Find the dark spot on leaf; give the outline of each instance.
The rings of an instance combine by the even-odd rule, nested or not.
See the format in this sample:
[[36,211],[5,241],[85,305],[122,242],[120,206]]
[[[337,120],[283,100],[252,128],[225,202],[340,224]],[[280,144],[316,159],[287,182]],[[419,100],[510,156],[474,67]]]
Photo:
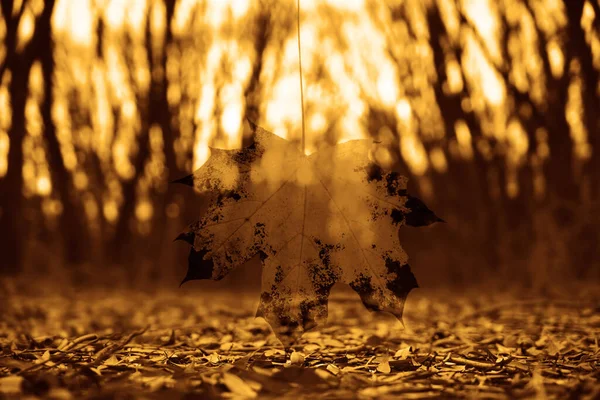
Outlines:
[[404,214],[401,210],[397,209],[393,209],[391,213],[391,216],[394,224],[397,225],[403,222],[405,218],[404,215]]
[[261,250],[259,250],[258,253],[261,261],[264,261],[268,258],[268,254]]
[[254,141],[247,147],[246,148],[246,149],[251,151],[255,151],[257,147],[256,146],[256,142]]
[[371,282],[371,277],[365,275],[361,273],[356,279],[348,285],[360,295],[368,295],[372,294],[375,290]]
[[374,181],[381,181],[383,177],[384,171],[379,165],[372,163],[366,167],[367,179],[368,182]]
[[232,199],[236,201],[239,201],[242,197],[237,191],[233,190],[228,190],[219,194],[217,198],[216,203],[219,207],[223,206],[225,200],[230,199]]
[[[289,328],[288,329],[288,331],[292,331],[299,326],[300,322],[296,320],[291,317],[284,311],[279,313],[278,312],[279,318],[279,323],[281,327]],[[282,332],[285,333],[285,331]]]
[[311,281],[313,288],[319,299],[327,299],[329,295],[331,289],[336,282],[339,278],[334,269],[328,265],[321,265],[316,263],[310,265],[308,271]]
[[313,328],[317,325],[316,321],[314,317],[313,309],[319,306],[314,302],[305,300],[300,303],[300,312],[302,321],[301,322],[304,330],[309,330]]
[[186,275],[180,284],[180,286],[186,282],[192,280],[212,279],[212,277],[214,266],[212,259],[205,260],[204,257],[208,252],[205,250],[196,251],[194,248],[191,248],[188,258],[188,269]]
[[386,187],[389,195],[391,196],[395,196],[399,195],[401,176],[401,175],[396,172],[391,172],[387,174],[386,179]]
[[408,264],[401,265],[399,262],[388,257],[386,260],[386,267],[389,274],[395,274],[394,278],[388,281],[386,285],[388,289],[400,297],[406,296],[413,288],[417,288],[418,284]]
[[340,244],[335,245],[325,244],[318,238],[313,239],[319,250],[319,257],[324,265],[327,267],[330,265],[330,256],[332,251],[338,251],[343,249],[343,246]]
[[259,222],[254,225],[254,234],[255,238],[261,239],[265,239],[266,237],[265,228],[265,224],[260,222]]
[[236,201],[239,201],[242,197],[237,191],[232,190],[225,192],[223,195],[224,198],[230,198]]
[[281,267],[280,265],[276,267],[275,282],[277,284],[283,281],[284,277],[282,265]]
[[[261,295],[261,303],[266,304],[270,303],[272,298],[272,294],[269,292],[262,292]],[[275,290],[274,287],[271,289]]]

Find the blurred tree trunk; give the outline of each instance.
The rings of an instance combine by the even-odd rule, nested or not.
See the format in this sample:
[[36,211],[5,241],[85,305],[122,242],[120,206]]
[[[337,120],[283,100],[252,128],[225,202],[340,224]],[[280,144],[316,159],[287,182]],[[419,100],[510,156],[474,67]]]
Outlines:
[[245,90],[244,95],[246,102],[246,107],[244,113],[244,117],[254,121],[258,121],[260,104],[260,77],[262,72],[264,52],[269,41],[271,33],[271,23],[268,11],[262,9],[255,22],[256,32],[254,42],[255,58],[249,83]]
[[[17,21],[7,22],[7,46],[6,69],[11,75],[9,90],[11,101],[12,122],[8,133],[10,141],[10,146],[7,159],[8,165],[6,174],[0,181],[0,231],[2,235],[0,242],[0,254],[2,254],[3,272],[16,273],[22,268],[21,261],[23,245],[26,229],[24,214],[23,180],[22,169],[24,157],[22,147],[25,134],[25,106],[28,90],[28,77],[31,63],[24,59],[14,55]],[[5,6],[2,11],[10,13],[10,7],[7,12]],[[10,17],[4,20],[9,21]]]
[[[568,91],[571,80],[571,63],[577,56],[578,50],[572,47],[577,45],[570,36],[571,32],[577,29],[574,24],[579,25],[579,20],[575,21],[571,20],[574,12],[573,4],[580,0],[569,0],[564,2],[569,18],[567,22],[568,26],[564,36],[565,40],[565,59],[563,75],[555,83],[548,85],[549,93],[548,115],[552,118],[551,125],[547,127],[549,135],[548,142],[550,149],[550,158],[546,165],[545,177],[548,183],[549,195],[564,199],[573,199],[577,197],[577,188],[573,175],[573,142],[570,136],[570,128],[565,115],[568,98]],[[546,71],[549,75],[552,71]]]
[[[5,72],[10,71],[9,93],[11,102],[12,122],[8,133],[10,142],[7,173],[0,183],[0,232],[3,232],[3,237],[0,241],[0,254],[2,254],[3,272],[15,273],[22,269],[22,252],[24,248],[23,242],[27,237],[27,221],[25,217],[25,200],[23,196],[23,179],[22,170],[24,158],[23,149],[23,141],[26,135],[26,128],[25,107],[29,90],[28,86],[29,74],[37,53],[40,39],[47,32],[54,5],[54,0],[47,1],[41,14],[36,18],[34,32],[31,38],[19,52],[17,49],[18,27],[26,7],[26,2],[21,3],[19,9],[13,12],[14,3],[9,0],[1,0],[0,5],[1,13],[6,25],[6,31],[5,42],[6,54],[4,62],[0,68],[0,79],[4,79]],[[48,26],[40,28],[45,22]]]
[[[564,0],[568,22],[568,43],[567,48],[571,55],[566,59],[577,59],[580,65],[581,76],[584,82],[582,91],[583,107],[583,121],[587,131],[588,139],[592,152],[591,159],[587,162],[583,173],[588,177],[593,187],[591,188],[596,198],[600,193],[600,181],[599,177],[600,161],[598,154],[600,150],[598,138],[600,134],[600,99],[598,95],[598,84],[600,77],[599,72],[594,65],[593,52],[585,37],[585,32],[581,25],[581,19],[585,3],[585,0]],[[600,35],[600,14],[596,13],[593,28]],[[596,12],[600,12],[600,7],[597,2],[592,1],[588,2],[595,8]]]
[[[145,34],[146,57],[150,71],[150,84],[147,96],[141,96],[138,91],[137,102],[141,117],[141,130],[138,140],[138,150],[134,158],[135,175],[133,179],[124,183],[123,188],[123,204],[121,208],[113,239],[110,246],[113,256],[113,261],[119,264],[133,263],[137,259],[134,255],[136,243],[138,249],[145,249],[146,261],[155,259],[152,246],[153,241],[148,239],[135,236],[131,229],[135,221],[135,211],[138,200],[137,191],[138,180],[145,174],[145,167],[151,154],[150,143],[150,129],[155,125],[160,126],[163,131],[163,137],[172,135],[170,127],[170,116],[166,93],[167,88],[166,81],[166,49],[162,50],[160,65],[156,65],[151,33],[151,13],[147,12],[144,30]],[[166,1],[167,23],[165,30],[165,43],[172,38],[170,26],[170,21],[174,11],[174,2]],[[155,213],[164,213],[164,205],[154,200]],[[143,240],[149,240],[146,245],[141,244]],[[173,145],[165,141],[163,145]],[[157,73],[157,69],[161,69],[161,73]]]
[[[175,150],[175,133],[172,128],[171,111],[167,96],[168,85],[167,72],[167,50],[173,45],[173,37],[171,29],[175,6],[174,2],[166,0],[164,4],[166,9],[165,16],[166,21],[165,28],[164,47],[161,52],[157,66],[152,56],[152,52],[148,49],[148,58],[151,68],[151,75],[159,78],[153,86],[155,92],[151,93],[154,104],[150,106],[155,109],[154,118],[155,122],[162,129],[163,145],[165,157],[164,186],[160,186],[154,203],[155,209],[152,226],[155,233],[150,240],[154,257],[150,272],[150,278],[154,279],[160,276],[160,269],[164,261],[164,252],[165,238],[170,242],[172,238],[166,238],[169,232],[168,225],[169,217],[167,213],[167,207],[173,202],[175,193],[169,186],[168,182],[178,178],[180,171],[177,165]],[[163,71],[157,74],[156,71]]]
[[[449,155],[449,168],[447,174],[438,175],[434,182],[436,195],[447,188],[448,174],[452,174],[452,178],[464,184],[452,190],[446,190],[447,196],[445,202],[451,202],[453,207],[452,212],[463,217],[463,221],[471,230],[476,229],[484,234],[480,237],[480,249],[486,262],[487,269],[492,270],[496,269],[500,260],[498,244],[499,236],[499,225],[503,217],[499,212],[487,212],[476,214],[480,210],[493,210],[498,208],[493,195],[490,180],[490,170],[494,166],[485,160],[475,145],[482,134],[476,116],[471,112],[466,112],[462,109],[461,100],[471,97],[465,83],[460,93],[450,95],[444,92],[443,85],[447,81],[446,72],[446,56],[444,50],[444,45],[447,40],[448,35],[438,9],[433,7],[428,13],[429,28],[431,32],[430,43],[433,53],[434,62],[438,78],[434,86],[435,95],[445,126],[447,141],[456,140],[455,124],[458,120],[462,120],[467,124],[472,136],[472,152],[473,156],[471,161],[454,160]],[[462,59],[462,49],[447,47],[457,61]],[[466,83],[467,79],[463,74],[462,81]]]
[[[80,264],[87,260],[91,246],[90,241],[90,233],[86,226],[85,213],[71,183],[72,178],[64,163],[59,142],[56,133],[56,128],[51,113],[54,97],[53,83],[54,69],[54,61],[53,52],[54,46],[51,27],[51,8],[48,13],[44,13],[38,22],[37,27],[40,33],[38,48],[41,61],[44,83],[44,101],[41,110],[47,147],[48,160],[52,177],[53,186],[57,189],[63,206],[63,210],[60,217],[60,229],[65,243],[64,250],[66,257],[66,262],[70,265]],[[47,7],[52,7],[54,0],[46,2]]]

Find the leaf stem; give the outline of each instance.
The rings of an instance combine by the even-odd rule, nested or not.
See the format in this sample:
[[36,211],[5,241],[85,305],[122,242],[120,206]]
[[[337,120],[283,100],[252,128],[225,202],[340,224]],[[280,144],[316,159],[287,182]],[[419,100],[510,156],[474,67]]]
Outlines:
[[301,47],[300,22],[300,17],[301,11],[300,4],[300,0],[297,0],[297,37],[299,60],[299,70],[300,84],[301,106],[302,128],[302,135],[301,139],[302,153],[305,153],[305,117],[304,109],[303,86],[302,66]]

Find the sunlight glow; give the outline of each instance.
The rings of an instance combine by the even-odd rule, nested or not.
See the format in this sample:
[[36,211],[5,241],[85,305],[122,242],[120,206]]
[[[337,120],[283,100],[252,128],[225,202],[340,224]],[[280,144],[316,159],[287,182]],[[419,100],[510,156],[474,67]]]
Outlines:
[[463,84],[462,73],[460,65],[456,60],[453,59],[446,63],[447,86],[445,86],[448,94],[455,94],[460,93],[463,89]]
[[581,80],[576,74],[572,79],[568,91],[568,100],[565,113],[570,129],[570,134],[574,144],[573,152],[579,158],[585,160],[591,158],[591,147],[588,142],[588,133],[585,125],[583,122],[583,106],[582,91],[583,89]]
[[524,162],[529,146],[527,134],[519,121],[513,118],[508,124],[507,129],[507,140],[511,150],[508,153],[508,158],[510,164],[517,165]]
[[[0,178],[5,175],[8,167],[8,162],[7,158],[10,147],[10,140],[8,134],[12,121],[12,108],[10,102],[10,97],[6,81],[10,80],[5,78],[0,85],[0,110],[4,110],[0,114]],[[11,74],[7,74],[4,76],[8,76]]]
[[471,134],[468,126],[464,120],[458,120],[455,124],[454,128],[459,147],[460,155],[465,159],[470,160],[473,156],[473,152]]
[[554,78],[558,79],[558,78],[562,77],[564,70],[564,56],[559,44],[558,44],[556,40],[551,40],[546,44],[552,74]]
[[[585,39],[589,46],[590,46],[593,60],[593,64],[596,69],[600,70],[600,30],[594,28],[600,20],[600,15],[596,15],[593,7],[590,2],[591,0],[587,0],[584,5],[581,20],[581,25],[585,32]],[[596,88],[598,96],[600,94],[600,81]]]
[[35,26],[35,18],[33,13],[27,6],[19,23],[18,30],[17,52],[21,52],[27,44],[32,38]]
[[493,63],[498,63],[502,62],[499,41],[500,28],[495,3],[490,0],[461,0],[461,4],[465,11],[467,19],[475,26],[477,31],[482,38],[484,43],[491,55]]
[[409,102],[405,99],[401,99],[396,105],[396,113],[399,118],[403,121],[407,123],[408,123],[411,117],[412,113],[412,108]]
[[91,45],[94,38],[95,20],[94,9],[91,4],[90,0],[58,0],[52,19],[52,24],[55,31],[65,34],[76,44],[83,45]]
[[135,212],[136,218],[141,221],[147,221],[151,219],[154,213],[153,206],[151,202],[147,200],[145,200],[137,204]]
[[10,146],[10,143],[8,135],[6,131],[0,128],[0,178],[6,174],[8,166],[7,158]]
[[[168,161],[187,171],[200,167],[211,156],[211,148],[239,148],[248,129],[243,116],[256,116],[256,122],[280,136],[300,143],[301,115],[295,1],[271,1],[266,15],[263,3],[246,0],[174,0],[173,20],[166,21],[167,9],[163,0],[57,0],[52,17],[55,59],[51,115],[65,168],[72,174],[74,188],[82,197],[87,216],[117,222],[126,182],[135,182],[138,199],[134,212],[143,232],[156,213],[149,198],[165,177]],[[569,65],[563,33],[568,21],[563,0],[422,0],[372,2],[361,0],[302,0],[301,27],[307,154],[318,151],[323,144],[376,136],[373,125],[393,139],[395,151],[376,149],[375,157],[390,165],[399,152],[426,191],[431,189],[428,172],[446,172],[453,157],[471,161],[476,154],[490,160],[499,147],[509,168],[505,182],[499,182],[512,197],[518,195],[518,169],[530,162],[538,175],[534,179],[538,192],[544,184],[539,176],[550,154],[547,135],[537,132],[535,143],[528,143],[533,133],[525,131],[536,107],[542,109],[548,98],[546,78],[570,77],[565,115],[575,147],[575,157],[585,160],[592,155],[583,113],[586,84],[578,60]],[[41,64],[37,60],[31,68],[25,111],[27,133],[23,145],[27,157],[22,168],[27,196],[46,196],[44,209],[57,210],[52,178],[48,169],[45,131],[40,108],[45,96]],[[0,79],[0,177],[6,173],[11,121],[11,101],[8,88],[12,72],[8,68]],[[592,55],[593,66],[600,71],[600,33],[595,28],[598,18],[591,0],[586,0],[580,22]],[[17,31],[17,51],[24,51],[36,29],[35,18],[45,9],[43,0],[28,1]],[[461,119],[447,126],[438,91],[479,122],[480,127]],[[157,93],[166,96],[171,120],[157,122],[159,115],[148,115],[148,99]],[[440,35],[429,24],[439,16],[446,32]],[[517,93],[529,95],[531,106],[514,100]],[[0,41],[6,38],[7,23],[0,20]],[[91,193],[94,185],[107,185],[103,193]],[[1,47],[0,63],[5,61],[7,48]],[[99,171],[97,176],[87,170],[90,163]],[[139,154],[147,154],[144,164],[137,161]],[[172,42],[166,43],[167,34],[172,34]],[[147,137],[148,145],[139,143]]]
[[412,135],[403,135],[400,140],[400,151],[403,157],[407,162],[413,173],[418,176],[425,174],[428,169],[428,160],[426,152],[423,146],[416,136],[411,134]]
[[475,92],[475,99],[478,93],[480,93],[491,106],[498,106],[502,105],[506,97],[505,87],[498,74],[493,68],[485,57],[481,48],[472,35],[468,34],[466,37],[465,51],[463,57],[464,70],[468,71],[466,75],[470,80],[470,85]]
[[52,189],[52,184],[48,176],[46,175],[42,175],[37,178],[36,183],[36,190],[38,195],[43,196],[47,196],[51,193]]

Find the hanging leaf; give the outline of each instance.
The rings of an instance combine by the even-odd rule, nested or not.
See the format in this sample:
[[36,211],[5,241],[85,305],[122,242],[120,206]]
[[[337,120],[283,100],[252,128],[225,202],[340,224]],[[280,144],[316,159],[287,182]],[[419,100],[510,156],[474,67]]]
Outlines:
[[359,294],[368,310],[387,311],[401,319],[406,296],[417,284],[398,239],[398,229],[401,225],[424,226],[441,220],[418,199],[406,193],[407,178],[395,172],[387,172],[369,160],[369,154],[373,143],[367,140],[355,140],[324,148],[308,156],[299,151],[295,144],[250,123],[254,134],[254,144],[240,150],[226,150],[214,149],[206,163],[193,174],[178,181],[214,195],[206,215],[178,237],[192,245],[187,273],[182,283],[196,279],[220,280],[236,267],[258,254],[262,261],[262,292],[257,315],[265,318],[284,344],[291,343],[303,333],[326,319],[328,296],[333,285],[338,282],[346,283]]

